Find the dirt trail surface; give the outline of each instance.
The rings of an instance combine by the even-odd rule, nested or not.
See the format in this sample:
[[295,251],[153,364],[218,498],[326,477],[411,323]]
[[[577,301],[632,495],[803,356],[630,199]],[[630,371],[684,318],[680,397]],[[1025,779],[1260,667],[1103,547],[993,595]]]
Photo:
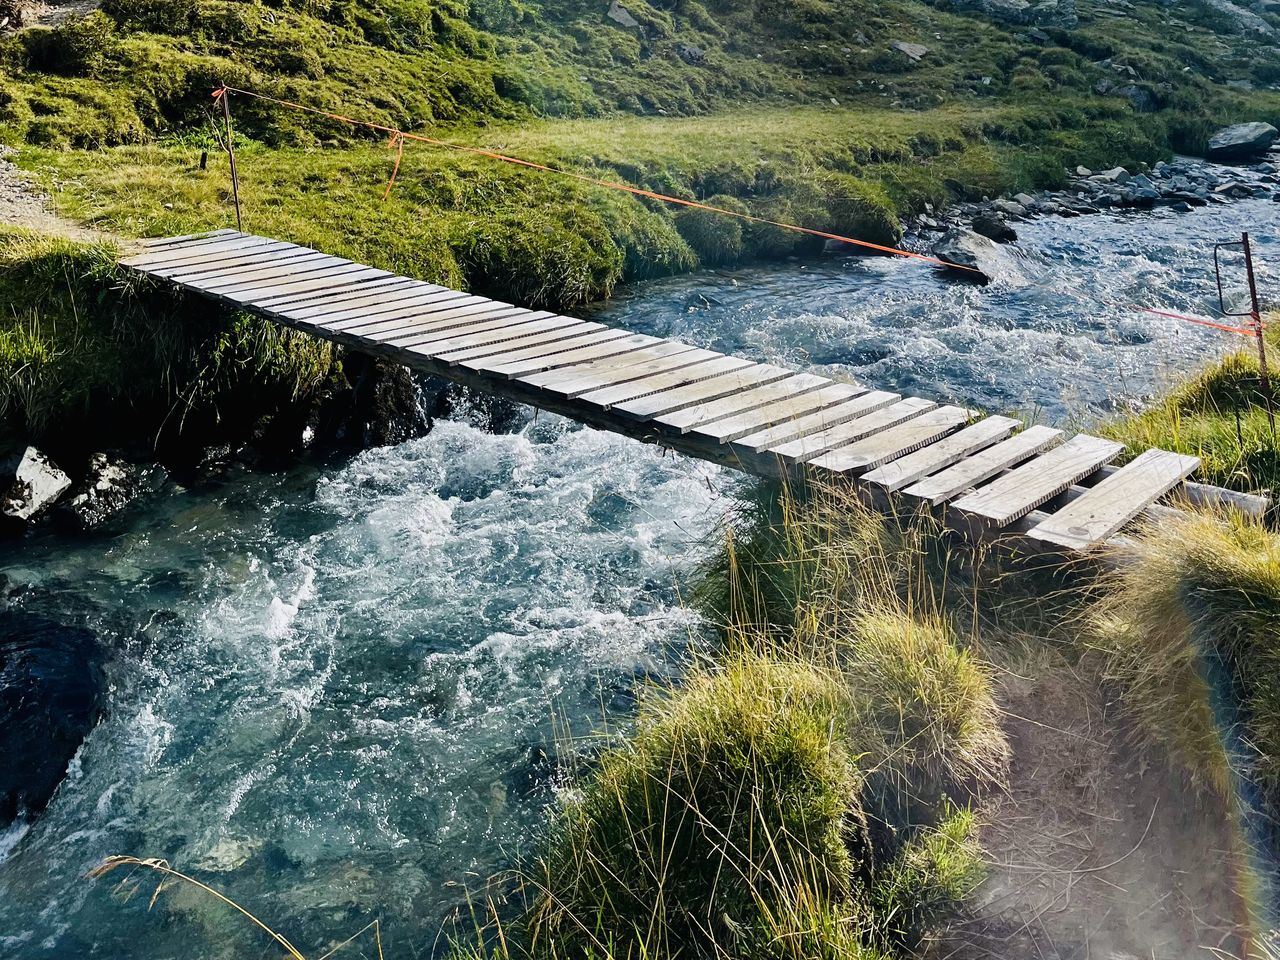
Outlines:
[[103,235],[61,217],[53,211],[48,195],[35,186],[28,175],[13,164],[10,159],[14,152],[11,148],[0,144],[0,224],[24,227],[39,232],[80,240],[104,239]]
[[1124,743],[1124,727],[1106,714],[1097,685],[1061,661],[1004,678],[1002,700],[1013,753],[1009,792],[989,810],[981,839],[990,861],[988,879],[976,896],[975,916],[952,927],[930,950],[930,957],[957,960],[1182,960],[1242,957],[1244,908],[1236,889],[1244,854],[1238,828],[1216,800],[1200,799],[1172,773],[1148,765]]

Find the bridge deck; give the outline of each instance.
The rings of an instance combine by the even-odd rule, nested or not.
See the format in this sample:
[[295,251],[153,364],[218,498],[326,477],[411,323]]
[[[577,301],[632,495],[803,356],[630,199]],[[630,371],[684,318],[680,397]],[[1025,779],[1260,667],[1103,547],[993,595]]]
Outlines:
[[1185,481],[1199,465],[1197,458],[1152,450],[1120,469],[1109,465],[1122,449],[1113,441],[1041,427],[1020,430],[1019,421],[773,366],[578,319],[523,308],[399,276],[286,242],[227,230],[147,242],[145,251],[122,262],[135,271],[344,345],[603,428],[760,475],[777,477],[799,469],[848,476],[875,500],[950,504],[954,517],[979,534],[1011,530],[1046,550],[1081,550],[1108,539],[1172,491],[1202,502],[1225,501],[1257,513],[1267,501]]

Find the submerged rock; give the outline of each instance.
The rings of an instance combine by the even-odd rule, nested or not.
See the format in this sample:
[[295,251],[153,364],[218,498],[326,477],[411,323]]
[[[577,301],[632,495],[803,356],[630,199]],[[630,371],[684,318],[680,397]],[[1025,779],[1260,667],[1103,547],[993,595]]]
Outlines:
[[27,447],[13,474],[12,479],[0,502],[0,512],[9,517],[26,522],[30,522],[54,504],[71,485],[71,479],[44,454],[35,447]]
[[1261,122],[1251,122],[1231,126],[1218,130],[1209,140],[1206,156],[1210,160],[1227,162],[1253,159],[1259,157],[1270,149],[1280,131],[1269,123]]
[[934,244],[931,251],[933,256],[957,267],[945,268],[954,275],[985,284],[1009,272],[1009,266],[999,245],[986,237],[971,231],[960,229],[952,229]]
[[100,710],[101,669],[99,648],[93,633],[22,613],[0,611],[0,758],[0,825],[6,825],[20,816],[31,817],[43,810],[67,773],[68,765],[98,719]]

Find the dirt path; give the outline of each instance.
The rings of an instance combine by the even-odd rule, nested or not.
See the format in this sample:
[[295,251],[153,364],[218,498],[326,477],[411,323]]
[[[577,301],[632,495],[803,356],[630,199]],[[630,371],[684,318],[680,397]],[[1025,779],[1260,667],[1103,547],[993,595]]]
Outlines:
[[77,240],[104,239],[103,235],[62,217],[53,210],[50,198],[33,183],[29,175],[14,165],[10,159],[14,153],[12,148],[0,144],[0,224],[24,227],[41,233],[58,235]]
[[954,926],[933,948],[930,956],[966,960],[1184,960],[1243,957],[1243,905],[1236,891],[1244,847],[1229,813],[1214,801],[1198,800],[1171,772],[1150,767],[1124,744],[1122,725],[1105,715],[1098,685],[1063,661],[1036,664],[1004,679],[1002,703],[1007,712],[1013,759],[1009,794],[991,808],[981,839],[991,861],[988,879],[977,896],[977,917]]

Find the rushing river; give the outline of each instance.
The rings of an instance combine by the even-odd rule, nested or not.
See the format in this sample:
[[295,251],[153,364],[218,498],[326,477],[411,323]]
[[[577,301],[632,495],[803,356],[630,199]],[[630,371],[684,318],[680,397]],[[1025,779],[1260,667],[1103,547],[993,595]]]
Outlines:
[[[311,955],[382,916],[387,958],[437,956],[442,921],[535,841],[552,799],[555,745],[628,717],[636,679],[673,673],[700,620],[681,603],[697,561],[744,482],[728,472],[542,414],[511,434],[487,434],[462,413],[417,441],[277,473],[232,470],[184,487],[173,484],[101,532],[72,541],[46,532],[0,547],[0,607],[93,631],[108,648],[106,710],[47,811],[31,825],[0,832],[0,957],[260,956],[265,943],[244,921],[202,895],[175,888],[148,914],[145,895],[123,905],[82,875],[109,853],[164,857],[242,902]],[[1203,314],[1215,298],[1210,243],[1254,230],[1264,290],[1280,279],[1279,204],[1248,202],[1194,212],[1096,217],[1021,225],[1020,283],[980,288],[941,279],[925,264],[887,259],[837,258],[688,276],[639,286],[594,312],[614,323],[758,358],[857,378],[881,386],[1054,420],[1089,418],[1137,401],[1170,378],[1241,342],[1227,334],[1130,310],[1132,302]]]

